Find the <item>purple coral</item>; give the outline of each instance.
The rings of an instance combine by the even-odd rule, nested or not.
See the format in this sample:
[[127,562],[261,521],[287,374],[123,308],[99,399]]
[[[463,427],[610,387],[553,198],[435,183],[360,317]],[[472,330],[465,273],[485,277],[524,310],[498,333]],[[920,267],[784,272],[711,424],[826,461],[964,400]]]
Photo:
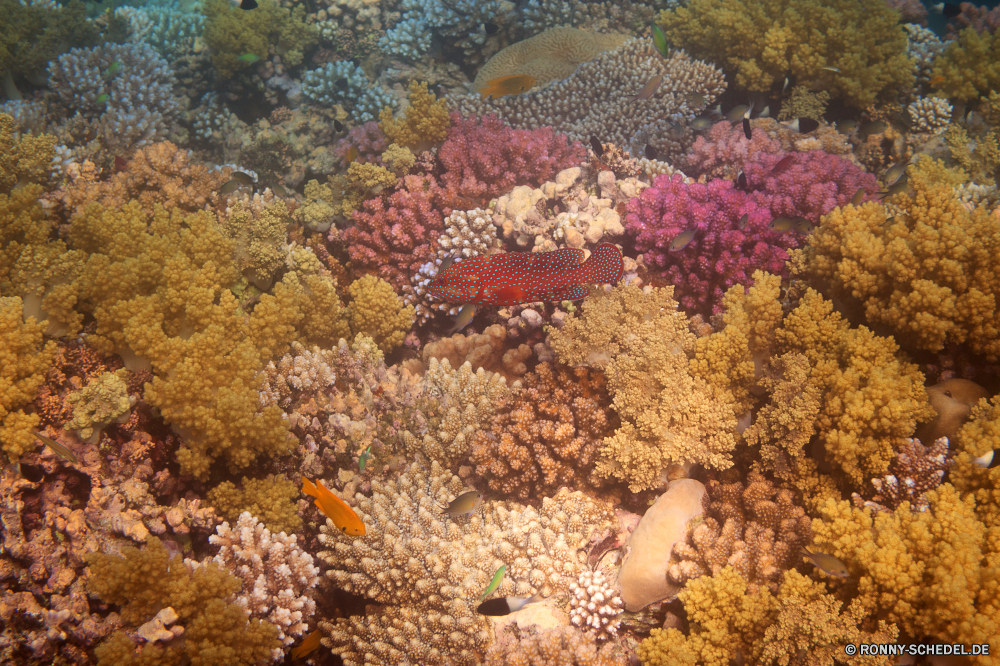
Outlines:
[[381,154],[388,148],[388,143],[377,122],[371,121],[351,128],[346,135],[335,143],[333,150],[334,154],[342,161],[345,167],[348,163],[348,153],[352,147],[356,148],[357,155],[354,161],[361,163],[372,163],[381,164]]
[[686,157],[688,165],[687,173],[697,173],[715,177],[734,174],[736,169],[755,159],[760,154],[773,154],[781,151],[781,142],[767,133],[759,130],[752,133],[752,140],[746,138],[741,124],[733,125],[728,121],[721,121],[712,126],[706,136],[698,136]]
[[[773,217],[766,201],[736,189],[732,181],[717,179],[706,184],[686,183],[680,174],[672,176],[661,175],[655,178],[652,186],[628,202],[625,220],[626,231],[635,236],[636,250],[645,253],[645,259],[652,272],[676,287],[675,296],[686,311],[708,314],[720,311],[723,292],[735,284],[748,284],[755,269],[778,273],[783,271],[788,249],[798,247],[797,237],[791,232],[783,234],[769,229]],[[690,229],[697,229],[693,239],[684,247],[671,252],[671,244],[678,235]],[[741,226],[741,218],[746,213],[747,223]]]

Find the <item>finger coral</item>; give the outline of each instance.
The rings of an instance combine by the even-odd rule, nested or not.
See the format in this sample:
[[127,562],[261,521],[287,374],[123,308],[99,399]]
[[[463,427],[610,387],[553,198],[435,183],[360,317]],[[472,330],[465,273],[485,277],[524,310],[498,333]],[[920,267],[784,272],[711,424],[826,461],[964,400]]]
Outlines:
[[647,293],[632,285],[594,294],[583,303],[582,314],[568,319],[562,329],[551,331],[550,344],[561,361],[569,365],[585,364],[605,370],[614,408],[623,424],[612,436],[605,439],[595,472],[627,481],[633,492],[657,486],[668,466],[696,463],[722,470],[732,465],[730,453],[736,443],[735,433],[736,419],[731,396],[717,391],[701,377],[694,377],[688,372],[689,359],[694,353],[695,337],[672,297],[672,288],[654,289]]
[[259,520],[261,524],[275,534],[282,532],[291,534],[301,528],[302,520],[298,515],[296,501],[302,495],[299,486],[280,477],[269,475],[264,478],[251,478],[243,477],[239,488],[231,481],[224,481],[206,493],[206,502],[216,509],[223,518],[236,523],[244,512],[248,512]]
[[947,344],[966,344],[972,351],[994,361],[1000,358],[1000,312],[996,282],[987,277],[997,273],[1000,254],[1000,220],[980,208],[969,212],[948,185],[914,171],[911,181],[915,197],[901,196],[896,204],[900,213],[889,218],[881,205],[848,206],[833,210],[814,231],[807,249],[792,253],[794,270],[833,297],[847,299],[862,306],[870,324],[889,326],[902,344],[938,352]]
[[466,519],[451,519],[440,514],[440,506],[464,491],[462,481],[433,462],[429,469],[414,463],[396,479],[381,484],[370,498],[358,494],[351,502],[368,529],[365,537],[348,539],[329,523],[321,528],[320,542],[326,549],[318,555],[330,567],[323,573],[336,587],[367,597],[385,606],[369,606],[366,615],[320,623],[326,637],[323,642],[351,666],[385,664],[393,654],[396,660],[425,664],[471,664],[492,639],[491,621],[475,612],[476,601],[502,563],[508,565],[507,573],[496,594],[500,596],[565,593],[586,565],[582,548],[594,532],[610,526],[613,515],[609,505],[564,488],[552,498],[545,498],[540,510],[498,500],[485,502],[481,510]]
[[688,5],[662,11],[659,22],[669,40],[699,57],[717,61],[738,87],[754,91],[766,91],[780,84],[786,76],[812,88],[825,90],[854,106],[862,108],[874,102],[883,91],[886,95],[911,87],[913,79],[911,64],[906,55],[906,36],[899,24],[899,15],[879,0],[850,1],[846,0],[754,0],[748,4],[734,0],[695,0]]
[[600,483],[592,474],[604,437],[612,434],[618,424],[613,416],[609,417],[610,399],[606,393],[603,375],[581,367],[571,371],[543,363],[521,380],[521,386],[514,389],[510,397],[499,405],[487,428],[477,430],[472,440],[470,458],[478,473],[485,478],[490,488],[505,497],[525,501],[537,500],[563,486],[582,490]]
[[949,98],[964,102],[990,95],[990,91],[1000,89],[1000,32],[979,32],[970,27],[961,31],[956,40],[950,41],[944,49],[933,62],[932,77],[939,82],[935,87]]

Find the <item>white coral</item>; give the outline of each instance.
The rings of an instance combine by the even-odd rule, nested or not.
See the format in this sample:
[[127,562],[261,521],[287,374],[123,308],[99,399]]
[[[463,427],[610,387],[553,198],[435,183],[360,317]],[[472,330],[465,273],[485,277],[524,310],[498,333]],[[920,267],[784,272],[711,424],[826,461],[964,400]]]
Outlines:
[[264,380],[259,393],[259,400],[262,407],[275,404],[285,407],[290,404],[292,391],[313,391],[333,385],[336,379],[335,371],[330,367],[333,362],[333,351],[321,350],[315,346],[310,350],[297,342],[292,342],[292,354],[285,354],[276,365],[272,360],[263,370]]
[[913,122],[915,131],[935,133],[941,131],[947,127],[950,122],[953,108],[946,99],[938,97],[918,97],[916,101],[909,105],[908,112]]
[[602,571],[593,572],[585,570],[580,574],[579,581],[570,584],[571,604],[570,618],[573,625],[595,633],[598,640],[605,640],[617,635],[623,603],[616,590],[606,579]]
[[[319,569],[313,564],[313,557],[298,546],[294,535],[288,537],[284,532],[273,534],[248,512],[243,512],[233,528],[226,521],[217,527],[217,534],[209,537],[210,544],[221,547],[213,561],[243,581],[242,590],[236,597],[236,602],[243,606],[251,616],[269,621],[279,628],[279,637],[286,646],[292,644],[296,638],[304,633],[315,610],[315,601],[307,594],[318,582]],[[284,652],[278,648],[273,656],[276,660],[282,658]]]

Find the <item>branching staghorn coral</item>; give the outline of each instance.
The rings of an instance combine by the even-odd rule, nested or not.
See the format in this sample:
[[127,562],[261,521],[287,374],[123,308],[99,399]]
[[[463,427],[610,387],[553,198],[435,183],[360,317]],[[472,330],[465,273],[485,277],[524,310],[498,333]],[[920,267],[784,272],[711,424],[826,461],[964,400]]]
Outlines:
[[501,564],[507,564],[507,573],[496,594],[500,596],[540,594],[547,597],[566,591],[586,565],[586,556],[581,550],[595,533],[610,526],[614,519],[610,505],[562,488],[553,498],[545,498],[540,510],[500,501],[486,500],[481,510],[466,518],[450,518],[440,513],[440,506],[466,490],[461,480],[432,462],[429,469],[416,462],[395,479],[376,487],[371,498],[358,494],[351,502],[368,530],[364,537],[348,539],[328,521],[321,529],[319,558],[330,568],[323,574],[337,587],[385,605],[368,607],[366,615],[320,623],[324,644],[342,657],[348,666],[374,665],[395,661],[425,664],[474,664],[493,636],[490,621],[475,612],[476,600]]
[[689,373],[688,366],[695,349],[695,335],[689,330],[687,318],[678,311],[670,288],[641,290],[632,285],[594,293],[584,302],[581,315],[568,318],[562,328],[551,331],[550,344],[560,361],[570,366],[585,365],[605,371],[614,407],[623,424],[614,435],[605,439],[595,472],[627,481],[634,492],[659,485],[662,473],[672,464],[696,463],[724,470],[731,465],[730,452],[736,443],[736,420],[732,396]]

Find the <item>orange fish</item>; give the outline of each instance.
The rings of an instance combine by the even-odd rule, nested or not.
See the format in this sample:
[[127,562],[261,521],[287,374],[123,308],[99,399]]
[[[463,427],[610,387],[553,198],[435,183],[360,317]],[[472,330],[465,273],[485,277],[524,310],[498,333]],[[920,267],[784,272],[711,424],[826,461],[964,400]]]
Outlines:
[[444,268],[428,285],[429,292],[446,302],[482,305],[509,305],[542,301],[554,302],[585,299],[589,292],[587,284],[618,283],[624,270],[621,249],[610,243],[600,243],[585,262],[583,249],[565,248],[550,252],[512,252],[469,258]]
[[345,160],[347,164],[353,163],[357,158],[359,153],[357,147],[351,146],[346,153]]
[[929,81],[929,85],[934,86],[938,86],[942,84],[947,80],[945,76],[941,75],[932,77]]
[[530,75],[509,75],[493,79],[487,82],[486,87],[477,90],[483,97],[487,97],[491,96],[495,100],[508,95],[516,95],[524,92],[535,86],[536,82],[535,78]]
[[366,532],[364,524],[351,507],[325,487],[321,480],[314,484],[303,475],[303,493],[316,498],[315,505],[345,534],[353,536],[364,536]]
[[299,646],[296,647],[291,650],[291,655],[294,660],[308,655],[319,647],[322,634],[318,629],[308,635]]

